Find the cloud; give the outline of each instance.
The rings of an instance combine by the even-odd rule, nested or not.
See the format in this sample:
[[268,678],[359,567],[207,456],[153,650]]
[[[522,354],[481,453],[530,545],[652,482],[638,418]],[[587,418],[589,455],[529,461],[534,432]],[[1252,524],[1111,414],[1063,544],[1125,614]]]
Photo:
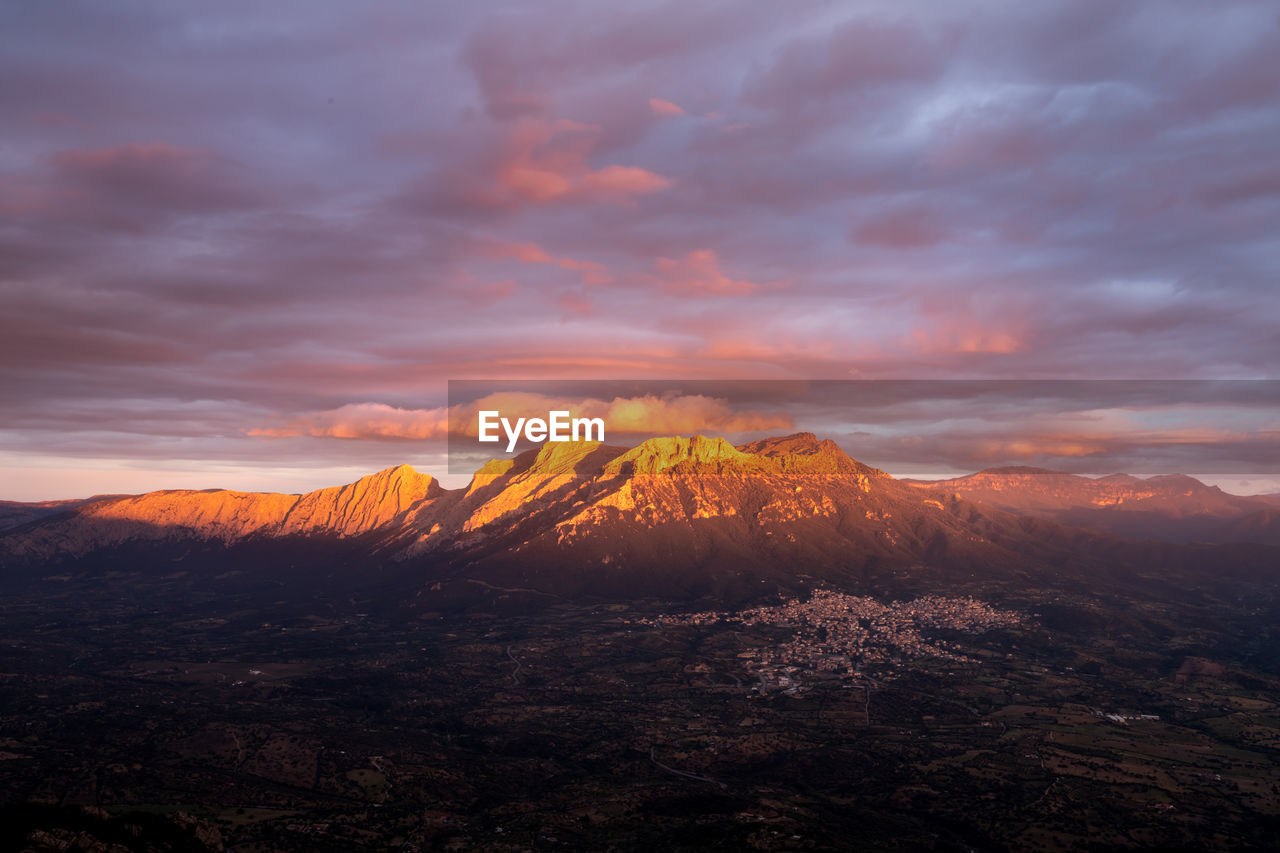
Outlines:
[[552,409],[569,411],[572,417],[603,418],[607,434],[638,435],[663,435],[705,432],[735,433],[792,428],[793,422],[788,414],[734,409],[726,399],[700,395],[650,394],[606,400],[593,398],[577,399],[522,393],[491,394],[466,406],[456,406],[452,413],[455,424],[467,424],[466,434],[473,434],[475,413],[482,409],[494,409],[517,416],[544,416]]
[[714,250],[701,249],[689,252],[683,258],[677,259],[662,257],[656,260],[655,265],[664,288],[670,292],[683,296],[705,295],[728,296],[747,296],[757,291],[761,285],[750,281],[733,279],[721,271],[719,258]]
[[670,101],[654,97],[651,97],[648,102],[650,110],[653,115],[660,117],[675,117],[685,115],[685,110],[678,105]]
[[924,353],[1000,354],[1005,355],[1016,353],[1024,347],[1021,339],[1009,331],[997,328],[986,328],[969,322],[955,321],[942,323],[926,330],[914,330],[911,335],[918,351]]
[[502,392],[487,395],[470,403],[430,409],[402,409],[379,403],[358,403],[284,419],[280,423],[251,429],[248,435],[264,438],[303,436],[377,441],[434,439],[446,437],[451,427],[463,436],[477,436],[479,410],[495,410],[512,420],[518,417],[546,417],[549,411],[569,411],[571,417],[603,418],[607,435],[660,435],[703,432],[738,433],[791,428],[794,421],[786,414],[733,409],[726,400],[699,395],[648,395],[615,398],[611,400],[565,398],[525,392]]
[[613,281],[613,276],[607,266],[598,262],[567,257],[555,257],[536,243],[505,243],[499,242],[486,247],[487,253],[497,258],[509,258],[525,264],[554,265],[560,268],[579,272],[583,284],[596,285],[608,284]]
[[482,28],[468,40],[462,51],[462,61],[473,74],[480,88],[486,111],[496,119],[509,119],[542,115],[551,108],[553,100],[551,87],[545,78],[550,76],[549,71],[534,57],[527,41],[516,38],[514,28],[503,21],[503,25]]
[[669,188],[672,184],[670,180],[660,175],[641,168],[614,165],[605,167],[599,170],[587,173],[578,180],[577,187],[585,194],[595,194],[605,196],[643,195]]
[[511,298],[519,289],[518,283],[511,278],[497,281],[479,282],[470,283],[466,288],[468,296],[483,304],[491,304]]
[[544,203],[565,198],[619,199],[656,192],[672,186],[668,178],[635,166],[607,165],[596,171],[589,166],[588,159],[597,143],[602,130],[598,127],[565,120],[543,121],[530,119],[520,122],[511,130],[496,171],[496,182],[502,189],[528,203]]
[[[754,104],[787,111],[800,107],[805,100],[857,95],[873,89],[913,83],[918,84],[934,79],[944,68],[945,38],[925,31],[917,20],[880,20],[869,17],[855,17],[833,28],[823,37],[804,36],[793,40],[780,49],[773,64],[749,84],[746,98]],[[806,93],[804,98],[796,97],[799,92]]]
[[566,290],[557,297],[557,303],[567,314],[581,317],[590,316],[594,311],[594,305],[591,299],[581,294]]
[[492,249],[493,254],[499,257],[508,257],[523,263],[542,264],[556,262],[554,258],[541,247],[534,243],[498,243]]
[[851,239],[858,243],[896,249],[909,249],[929,247],[944,241],[949,235],[949,228],[946,222],[929,209],[922,206],[904,206],[875,212],[858,223],[851,232]]
[[6,200],[0,203],[0,213],[26,220],[97,226],[109,230],[137,231],[148,228],[167,228],[174,217],[207,216],[260,209],[265,198],[239,165],[213,152],[158,142],[60,150],[49,154],[41,167],[19,175],[0,176],[0,184],[5,187]]
[[379,403],[352,403],[333,410],[305,414],[287,420],[279,425],[260,427],[249,430],[249,436],[275,438],[293,436],[307,436],[362,440],[423,439],[444,437],[448,434],[449,418],[447,409],[403,409]]
[[488,218],[534,208],[601,203],[630,204],[636,199],[673,188],[673,179],[638,165],[608,163],[595,168],[606,134],[603,126],[564,119],[524,118],[476,129],[476,141],[447,154],[449,161],[398,193],[397,207],[410,210],[426,210],[439,216]]
[[[752,410],[736,411],[724,400],[700,395],[665,397],[649,395],[636,398],[621,398],[611,401],[600,416],[604,418],[607,428],[626,434],[676,434],[708,431],[730,433],[791,429],[794,425],[792,418],[785,413],[768,413]],[[586,411],[600,411],[598,406],[590,406]]]

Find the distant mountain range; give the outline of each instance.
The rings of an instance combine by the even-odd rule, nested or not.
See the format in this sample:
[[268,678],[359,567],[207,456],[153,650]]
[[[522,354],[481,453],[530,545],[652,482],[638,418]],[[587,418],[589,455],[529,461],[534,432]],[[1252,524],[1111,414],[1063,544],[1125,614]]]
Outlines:
[[1172,542],[1226,542],[1241,541],[1280,544],[1280,525],[1276,519],[1280,495],[1236,496],[1182,474],[1160,475],[1143,479],[1121,473],[1095,479],[1034,467],[1000,467],[949,480],[933,481],[903,480],[923,490],[952,495],[1021,514],[1035,515],[1072,526],[1084,527],[1124,537]]
[[95,498],[58,500],[34,502],[0,501],[0,533],[23,525],[33,521],[62,513],[94,500]]
[[1278,514],[1268,498],[1239,498],[1180,475],[1142,480],[1122,475],[1095,480],[1035,469],[997,469],[938,483],[901,481],[849,457],[833,443],[804,433],[733,446],[721,438],[654,438],[632,449],[590,443],[554,444],[482,466],[466,488],[451,490],[404,464],[349,484],[299,495],[224,491],[164,491],[51,505],[4,504],[0,557],[6,579],[104,571],[186,572],[202,564],[265,578],[288,573],[307,579],[396,575],[426,588],[550,595],[751,597],[763,589],[792,588],[815,581],[907,575],[913,580],[1018,578],[1048,567],[1068,567],[1075,573],[1150,563],[1154,552],[1162,565],[1211,564],[1216,560],[1268,566],[1275,553],[1205,551],[1116,539],[1114,533],[1191,540],[1190,528],[1213,521],[1218,541],[1274,541]]

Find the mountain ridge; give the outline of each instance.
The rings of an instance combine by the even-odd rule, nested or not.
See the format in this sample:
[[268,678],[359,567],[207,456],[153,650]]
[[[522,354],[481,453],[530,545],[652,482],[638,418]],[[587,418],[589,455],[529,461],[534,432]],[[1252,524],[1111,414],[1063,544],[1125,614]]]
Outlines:
[[1194,541],[1250,541],[1224,537],[1233,529],[1226,522],[1237,520],[1273,505],[1265,496],[1237,496],[1183,474],[1164,474],[1141,478],[1122,473],[1093,478],[1030,466],[1007,466],[987,469],[964,476],[937,481],[909,480],[901,481],[924,491],[953,494],[1012,512],[1046,518],[1069,526],[1082,527],[1129,538],[1179,542]]
[[116,496],[79,503],[65,512],[0,534],[0,553],[37,559],[59,553],[74,557],[135,539],[192,538],[229,543],[259,533],[279,536],[329,533],[342,537],[360,535],[393,523],[421,501],[435,499],[443,490],[433,476],[421,474],[408,465],[398,465],[361,478],[352,483],[295,495],[278,493],[225,490],[159,490],[138,495]]
[[[1204,558],[1190,551],[1142,548],[1098,530],[1066,525],[1053,517],[973,499],[960,489],[900,480],[851,458],[833,442],[800,432],[739,445],[704,436],[654,438],[630,448],[591,443],[550,444],[480,466],[466,487],[450,490],[408,465],[393,466],[348,484],[301,494],[171,490],[92,501],[0,533],[0,567],[25,566],[31,576],[62,564],[74,575],[103,555],[136,555],[111,561],[112,570],[157,571],[198,548],[213,548],[211,566],[228,550],[272,552],[263,572],[283,561],[292,569],[374,576],[385,571],[421,583],[531,590],[548,595],[642,596],[660,594],[749,598],[764,588],[794,588],[811,577],[848,581],[906,571],[920,578],[997,579],[1068,568],[1075,574],[1102,571],[1110,583],[1123,576],[1121,568],[1151,561],[1190,563]],[[991,478],[1013,476],[1015,485],[1074,475],[1018,469],[972,481],[992,486]],[[1134,488],[1127,480],[1114,479],[1105,488]],[[1267,515],[1244,529],[1274,523]]]

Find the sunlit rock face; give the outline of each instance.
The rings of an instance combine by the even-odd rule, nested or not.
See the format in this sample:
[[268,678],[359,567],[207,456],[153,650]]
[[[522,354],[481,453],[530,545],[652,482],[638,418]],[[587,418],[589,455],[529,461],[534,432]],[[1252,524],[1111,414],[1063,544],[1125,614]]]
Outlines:
[[[905,481],[940,496],[953,495],[1009,511],[1042,517],[1072,526],[1084,527],[1131,538],[1177,542],[1194,541],[1225,542],[1240,541],[1275,542],[1279,527],[1267,524],[1260,514],[1270,506],[1266,496],[1245,497],[1233,495],[1188,476],[1176,474],[1140,478],[1123,473],[1093,478],[1033,467],[1018,466],[989,469],[959,478],[933,482]],[[1252,522],[1243,521],[1248,516],[1257,516]]]
[[174,491],[94,501],[0,537],[0,555],[29,561],[79,556],[131,542],[202,541],[231,545],[288,538],[335,537],[352,542],[378,564],[424,562],[522,581],[610,583],[612,579],[696,585],[710,579],[786,576],[817,570],[850,571],[869,565],[944,564],[992,571],[1053,547],[1046,529],[1029,529],[1014,516],[974,504],[939,490],[915,488],[848,457],[836,444],[803,432],[734,446],[719,437],[656,437],[630,449],[591,442],[556,443],[484,465],[466,488],[449,490],[404,464],[345,485],[300,495]]
[[231,543],[258,535],[278,536],[323,534],[349,537],[402,523],[412,511],[421,510],[442,496],[443,491],[435,479],[403,464],[363,478],[351,484],[298,495],[241,492],[225,490],[197,491],[169,490],[87,503],[66,515],[1,540],[5,550],[14,555],[49,556],[56,554],[78,556],[123,542],[140,539],[189,538]]

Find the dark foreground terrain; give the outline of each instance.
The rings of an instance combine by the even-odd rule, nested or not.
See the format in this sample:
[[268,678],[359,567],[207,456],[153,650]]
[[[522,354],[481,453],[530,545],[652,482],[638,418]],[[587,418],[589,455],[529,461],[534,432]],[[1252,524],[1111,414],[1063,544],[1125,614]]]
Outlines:
[[[881,590],[850,590],[875,617],[796,610],[802,603],[728,621],[691,604],[579,602],[530,607],[517,594],[484,588],[485,598],[448,612],[381,610],[356,600],[216,596],[172,580],[54,580],[0,602],[0,785],[4,849],[288,850],[553,849],[1092,849],[1122,847],[1273,850],[1280,842],[1280,651],[1271,593],[1207,589],[1177,600],[1074,596],[1054,591],[968,591],[964,622],[935,618],[929,608],[956,609],[949,599],[880,609],[903,597]],[[841,635],[848,655],[827,653]]]

